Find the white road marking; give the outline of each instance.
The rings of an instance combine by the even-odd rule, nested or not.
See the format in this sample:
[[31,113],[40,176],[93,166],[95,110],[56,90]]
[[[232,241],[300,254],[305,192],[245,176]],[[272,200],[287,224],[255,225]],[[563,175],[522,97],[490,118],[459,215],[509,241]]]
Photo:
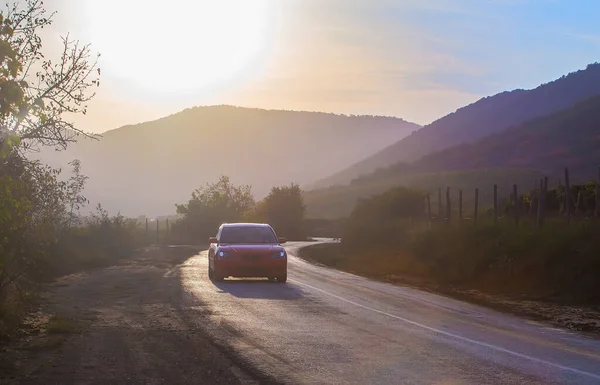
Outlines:
[[287,280],[300,285],[317,291],[329,296],[361,308],[367,310],[396,319],[405,323],[425,329],[435,333],[494,350],[508,354],[516,357],[525,359],[548,366],[566,371],[568,371],[595,379],[600,380],[600,375],[584,371],[571,367],[558,364],[517,352],[495,345],[472,339],[442,330],[431,327],[402,317],[369,307],[345,298],[305,283],[292,279]]

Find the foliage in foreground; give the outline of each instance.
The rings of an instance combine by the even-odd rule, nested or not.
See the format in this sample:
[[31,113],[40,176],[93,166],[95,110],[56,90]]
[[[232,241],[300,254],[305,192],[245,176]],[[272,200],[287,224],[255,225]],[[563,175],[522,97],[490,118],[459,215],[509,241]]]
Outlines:
[[85,199],[81,194],[85,179],[79,172],[78,162],[73,163],[74,171],[73,176],[64,182],[58,179],[59,172],[24,160],[13,153],[0,161],[0,335],[9,334],[11,326],[17,320],[25,300],[35,292],[40,283],[60,275],[70,273],[83,268],[109,265],[121,258],[128,257],[139,244],[139,231],[135,222],[119,215],[112,217],[99,206],[98,212],[84,222],[77,216],[79,208],[84,204]]
[[62,50],[57,58],[43,52],[40,30],[52,24],[52,15],[48,16],[41,0],[23,0],[0,7],[0,337],[7,335],[18,321],[24,304],[35,292],[36,286],[46,279],[87,266],[103,264],[125,255],[131,251],[133,243],[131,223],[119,216],[112,218],[102,210],[86,224],[79,221],[78,211],[87,201],[82,194],[86,178],[81,172],[79,161],[72,162],[73,174],[67,181],[59,179],[60,171],[27,160],[27,152],[45,146],[63,149],[80,134],[90,136],[76,127],[69,119],[74,115],[86,113],[87,103],[95,96],[90,87],[99,85],[98,77],[100,73],[89,47],[67,37],[62,38]]
[[[78,114],[85,114],[88,102],[94,97],[94,93],[90,92],[91,86],[98,86],[100,71],[88,45],[83,45],[67,36],[62,38],[62,51],[59,57],[52,57],[43,51],[42,40],[39,34],[40,30],[52,24],[52,15],[48,15],[41,0],[25,0],[8,4],[0,10],[0,129],[11,135],[12,141],[19,144],[22,151],[43,146],[49,146],[63,149],[79,135],[89,135],[76,127],[66,117]],[[5,145],[0,136],[0,150]]]

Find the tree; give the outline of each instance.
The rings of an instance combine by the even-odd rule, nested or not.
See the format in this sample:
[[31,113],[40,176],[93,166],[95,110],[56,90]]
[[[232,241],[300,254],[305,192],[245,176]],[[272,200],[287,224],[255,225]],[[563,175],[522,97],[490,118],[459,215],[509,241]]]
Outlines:
[[[57,178],[60,171],[26,159],[24,152],[46,145],[62,149],[79,134],[86,134],[67,120],[67,115],[86,113],[86,104],[95,95],[88,91],[92,85],[99,85],[97,77],[100,73],[92,56],[88,45],[82,45],[68,37],[63,38],[63,51],[56,62],[42,55],[42,42],[38,32],[52,23],[52,14],[47,18],[42,0],[24,0],[0,9],[0,309],[5,301],[9,287],[18,288],[24,277],[30,275],[34,269],[40,271],[40,262],[65,253],[52,254],[59,242],[64,225],[70,221],[69,209],[72,214],[83,202],[82,193],[85,177],[80,174],[78,163],[73,163],[75,174],[68,183]],[[0,330],[2,330],[2,317],[0,317]]]
[[274,187],[266,198],[258,204],[255,210],[254,218],[269,223],[279,235],[292,239],[304,240],[306,237],[304,226],[304,220],[306,208],[303,202],[302,191],[298,185],[292,183],[290,186]]
[[14,152],[0,161],[0,221],[0,287],[0,306],[4,287],[14,283],[27,273],[41,260],[47,257],[51,246],[58,242],[59,232],[66,217],[65,197],[67,190],[67,182],[57,180],[58,171],[35,163],[25,161]]
[[217,228],[224,222],[233,222],[238,221],[243,218],[246,213],[254,208],[255,202],[249,185],[243,185],[239,186],[233,185],[227,176],[221,176],[218,181],[195,190],[187,204],[176,204],[177,213],[184,216],[183,221],[194,236],[201,236],[203,237],[214,236]]
[[[62,52],[57,60],[47,59],[42,52],[42,42],[38,32],[52,23],[52,15],[47,17],[42,0],[28,0],[7,5],[7,10],[0,11],[0,128],[11,135],[3,135],[20,145],[20,149],[26,150],[35,149],[39,146],[51,146],[62,149],[79,134],[90,135],[77,128],[66,118],[67,114],[86,114],[87,103],[96,95],[88,90],[92,85],[99,86],[97,60],[93,60],[90,45],[83,45],[67,36],[63,38]],[[0,149],[5,146],[5,140],[0,139]]]
[[84,197],[83,192],[88,176],[81,174],[81,163],[77,158],[68,164],[73,167],[72,175],[69,179],[67,185],[66,200],[69,206],[69,212],[66,227],[69,228],[74,224],[79,224],[78,219],[76,214],[83,206],[90,202]]

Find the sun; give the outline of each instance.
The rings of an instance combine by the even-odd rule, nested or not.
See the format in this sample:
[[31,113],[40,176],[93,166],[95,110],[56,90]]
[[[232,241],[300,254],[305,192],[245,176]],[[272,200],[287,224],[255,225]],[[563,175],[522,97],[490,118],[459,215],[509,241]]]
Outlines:
[[269,40],[269,0],[172,0],[168,1],[142,0],[87,0],[85,10],[91,41],[95,50],[101,53],[103,68],[121,81],[130,82],[144,89],[157,92],[200,91],[204,88],[221,82],[230,81],[243,72],[264,53]]

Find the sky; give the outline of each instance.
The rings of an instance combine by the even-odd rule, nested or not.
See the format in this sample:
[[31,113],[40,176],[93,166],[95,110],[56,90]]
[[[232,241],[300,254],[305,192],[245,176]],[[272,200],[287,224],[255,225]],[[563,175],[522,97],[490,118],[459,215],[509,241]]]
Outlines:
[[517,88],[532,88],[600,60],[600,1],[594,0],[203,0],[46,0],[46,8],[56,12],[53,25],[42,34],[47,58],[57,54],[61,36],[66,35],[91,45],[92,51],[100,53],[101,85],[85,116],[73,118],[80,129],[99,133],[126,125],[157,119],[193,106],[227,104],[263,108],[395,116],[421,124],[426,124],[482,97]]

